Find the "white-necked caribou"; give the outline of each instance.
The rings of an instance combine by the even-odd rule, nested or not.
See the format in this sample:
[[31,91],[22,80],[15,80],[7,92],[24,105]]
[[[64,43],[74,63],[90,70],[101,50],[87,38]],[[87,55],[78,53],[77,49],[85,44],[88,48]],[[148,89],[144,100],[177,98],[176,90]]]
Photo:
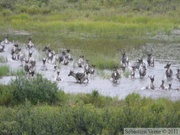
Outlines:
[[117,83],[121,76],[117,68],[118,67],[115,67],[111,76],[111,77],[113,81],[113,83]]
[[146,88],[146,89],[150,89],[154,90],[155,89],[154,82],[154,77],[156,76],[148,76],[150,79],[150,83]]

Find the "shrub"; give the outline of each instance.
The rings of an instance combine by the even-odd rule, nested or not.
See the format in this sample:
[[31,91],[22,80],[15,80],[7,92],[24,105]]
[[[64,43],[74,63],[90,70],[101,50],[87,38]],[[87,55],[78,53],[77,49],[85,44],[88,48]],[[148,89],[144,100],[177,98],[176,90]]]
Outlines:
[[9,88],[9,86],[4,85],[0,85],[0,105],[9,105],[12,99],[12,94]]
[[58,88],[56,83],[52,83],[52,82],[44,78],[43,79],[41,75],[37,75],[37,77],[33,80],[32,81],[22,77],[18,77],[10,83],[11,88],[13,91],[13,103],[15,104],[24,103],[26,99],[30,101],[32,104],[43,103],[54,104],[59,100],[58,95]]
[[110,97],[105,97],[99,94],[100,93],[96,90],[93,90],[91,94],[84,94],[79,97],[81,101],[83,101],[84,104],[91,104],[96,107],[98,108],[102,108],[109,105],[112,100],[112,98]]
[[[101,108],[97,107],[90,103],[88,104],[76,104],[73,106],[66,105],[62,106],[58,106],[40,105],[33,106],[30,101],[26,100],[22,106],[22,104],[13,108],[0,106],[0,119],[1,117],[0,126],[0,134],[36,134],[40,135],[59,134],[71,134],[75,135],[90,134],[112,134],[114,135],[123,134],[123,129],[128,127],[135,128],[142,127],[146,128],[161,127],[173,127],[175,128],[180,126],[180,112],[179,108],[180,106],[180,101],[173,102],[166,99],[161,99],[155,100],[148,98],[143,98],[138,94],[129,94],[125,100],[120,100],[116,106],[111,102],[112,106],[106,106]],[[89,95],[96,101],[100,96],[97,91],[93,91],[93,93]]]
[[2,12],[3,17],[7,17],[12,15],[13,14],[11,10],[7,9],[4,9]]

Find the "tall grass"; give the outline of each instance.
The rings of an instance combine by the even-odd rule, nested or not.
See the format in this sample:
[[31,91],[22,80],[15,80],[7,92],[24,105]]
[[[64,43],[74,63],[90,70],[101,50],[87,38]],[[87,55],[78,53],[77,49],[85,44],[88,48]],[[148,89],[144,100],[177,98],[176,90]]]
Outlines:
[[53,35],[60,36],[70,37],[83,38],[100,38],[119,39],[119,38],[123,39],[127,39],[144,36],[147,32],[152,33],[150,32],[154,32],[156,33],[161,31],[165,31],[165,32],[179,26],[178,24],[180,21],[178,21],[174,19],[169,17],[168,19],[163,17],[155,18],[148,17],[144,17],[140,16],[142,17],[135,17],[131,18],[127,17],[123,17],[120,19],[125,20],[127,21],[125,22],[113,19],[113,21],[109,21],[101,20],[97,21],[89,20],[88,21],[80,20],[76,21],[72,20],[68,21],[58,20],[53,20],[49,21],[49,20],[44,22],[44,19],[35,21],[33,18],[31,20],[22,18],[21,19],[17,18],[16,17],[11,19],[12,28],[22,30],[24,29],[31,32],[36,33],[40,33],[44,35],[45,34],[51,38],[51,36],[49,35],[55,36]]
[[11,70],[11,73],[10,74],[14,76],[24,76],[25,74],[24,70],[23,69],[19,69],[17,70]]
[[[143,3],[136,1],[127,2],[127,1],[90,1],[86,2],[82,1],[54,1],[53,4],[51,0],[47,6],[51,11],[46,15],[40,12],[38,13],[28,13],[33,12],[27,4],[23,4],[23,7],[27,6],[28,10],[26,10],[22,13],[16,12],[5,16],[1,13],[0,28],[3,32],[2,34],[10,33],[11,39],[17,41],[24,43],[30,36],[35,44],[38,46],[43,46],[50,43],[52,48],[58,51],[58,48],[69,48],[73,50],[79,49],[79,53],[73,52],[76,56],[82,53],[91,59],[96,64],[98,68],[110,68],[119,61],[116,56],[121,57],[117,55],[124,49],[129,50],[132,48],[136,48],[146,43],[150,38],[158,33],[165,33],[169,34],[174,29],[179,28],[180,21],[179,16],[180,10],[178,6],[179,2],[174,3],[163,0],[161,1],[144,1]],[[10,30],[26,31],[30,33],[30,35],[16,35],[10,32]],[[59,2],[62,4],[55,10],[51,9],[53,7]],[[159,12],[158,5],[164,5],[162,8],[163,12]],[[145,8],[151,5],[149,11]],[[39,6],[37,10],[42,10]],[[16,5],[17,7],[22,8],[22,7]],[[141,6],[145,4],[145,7]],[[163,10],[167,8],[167,11]],[[174,5],[176,9],[173,8]]]
[[[56,20],[56,14],[55,19],[49,20],[54,17],[46,16],[45,19],[40,18],[36,20],[34,19],[39,17],[37,16],[30,17],[29,15],[22,14],[22,16],[18,15],[11,18],[11,29],[17,30],[21,31],[24,30],[30,33],[30,35],[11,35],[12,38],[21,42],[27,42],[28,37],[32,37],[35,45],[43,46],[47,44],[50,44],[52,48],[58,51],[58,48],[62,48],[79,49],[79,52],[90,58],[92,62],[98,66],[95,67],[102,68],[112,68],[114,64],[117,64],[118,59],[114,56],[124,49],[136,48],[146,43],[149,37],[153,36],[159,32],[163,32],[170,33],[172,29],[178,27],[177,20],[172,19],[168,20],[164,17],[156,18],[145,17],[145,16],[138,17],[133,16],[132,18],[124,16],[113,20],[114,21],[106,21],[80,20],[76,21],[72,20],[66,21],[60,20]],[[118,56],[121,57],[121,54]],[[117,21],[119,18],[119,22]]]
[[8,66],[0,66],[0,77],[8,75],[10,70]]
[[6,58],[2,56],[0,56],[0,63],[6,63],[7,62],[7,58]]
[[0,84],[0,105],[7,105],[7,107],[10,103],[13,95],[10,90],[9,87],[9,86],[4,85]]

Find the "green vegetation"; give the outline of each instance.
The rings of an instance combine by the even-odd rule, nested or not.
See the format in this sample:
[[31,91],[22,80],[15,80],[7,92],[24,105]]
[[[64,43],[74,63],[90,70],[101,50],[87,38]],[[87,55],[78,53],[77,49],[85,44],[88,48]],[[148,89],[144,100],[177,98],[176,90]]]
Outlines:
[[0,29],[2,37],[8,33],[10,37],[10,40],[18,41],[22,43],[26,43],[28,38],[31,37],[36,46],[41,47],[49,43],[58,53],[58,48],[70,48],[77,59],[79,55],[83,54],[92,61],[91,63],[96,65],[96,67],[102,69],[107,68],[111,68],[118,63],[123,49],[130,51],[132,47],[137,48],[149,41],[154,42],[151,38],[158,33],[170,34],[173,29],[179,28],[180,21],[179,17],[180,13],[180,4],[178,0],[146,0],[142,1],[138,0],[31,0],[33,1],[25,0],[19,0],[9,1],[0,0],[0,16],[1,18],[0,23],[1,25]]
[[14,71],[15,70],[11,70],[10,76],[11,75],[14,76],[24,76],[25,74],[25,73],[24,69],[18,69]]
[[0,77],[7,76],[9,73],[9,67],[7,66],[0,66]]
[[[29,134],[27,135],[36,134],[40,135],[57,134],[71,134],[75,135],[92,134],[108,134],[106,135],[112,134],[114,135],[119,134],[123,134],[123,128],[134,127],[147,127],[151,128],[156,127],[180,127],[180,111],[179,109],[180,105],[180,101],[173,102],[166,99],[159,99],[155,100],[148,98],[143,98],[139,95],[134,93],[128,96],[123,100],[119,100],[115,98],[106,97],[102,96],[95,90],[90,94],[79,94],[75,95],[71,94],[66,94],[61,91],[56,92],[56,98],[49,96],[49,100],[47,100],[45,98],[51,91],[51,94],[56,84],[50,84],[54,87],[49,87],[49,91],[45,89],[42,93],[43,88],[38,91],[33,90],[34,86],[32,83],[30,87],[30,85],[22,91],[23,85],[18,84],[23,84],[25,80],[21,79],[15,80],[21,82],[15,82],[18,87],[22,86],[19,90],[10,88],[12,84],[15,85],[13,81],[9,86],[0,85],[0,101],[1,105],[11,106],[13,105],[13,107],[0,106],[1,111],[0,114],[1,121],[0,122],[0,134]],[[21,97],[24,101],[18,102],[21,104],[14,106],[12,102],[16,104],[18,99],[21,99],[14,92],[21,91],[20,95],[26,97],[26,98]],[[36,95],[39,95],[38,98],[42,96],[44,100],[40,100],[36,106],[32,105],[38,100]],[[33,96],[24,95],[29,92],[26,89],[32,90]],[[43,82],[49,83],[45,78],[45,80],[40,77],[39,79]],[[51,105],[48,105],[51,98],[52,99],[57,101],[50,102]],[[40,85],[36,86],[40,88]]]
[[13,97],[11,103],[13,105],[21,104],[28,100],[32,103],[31,104],[35,105],[38,103],[42,103],[46,102],[48,104],[55,104],[58,99],[58,88],[56,84],[51,82],[46,79],[43,79],[41,75],[37,75],[36,78],[31,81],[28,79],[22,77],[18,77],[9,84],[10,85],[10,89],[12,92]]
[[0,63],[6,63],[7,61],[7,59],[2,56],[0,56]]
[[66,94],[57,88],[57,84],[44,79],[41,75],[37,75],[34,80],[28,80],[22,77],[18,77],[8,85],[0,85],[0,119],[1,117],[0,126],[0,134],[29,134],[27,135],[36,134],[40,135],[57,134],[72,134],[76,135],[91,134],[115,134],[123,134],[123,129],[130,127],[147,127],[151,128],[156,127],[180,127],[180,101],[173,102],[163,98],[155,100],[148,98],[144,98],[139,95],[134,93],[129,95],[123,100],[118,100],[118,98],[112,98],[103,96],[96,90],[89,94],[79,94],[75,95],[71,94]]
[[[180,4],[179,0],[0,0],[0,39],[3,40],[4,36],[8,33],[9,40],[13,40],[23,44],[27,42],[30,36],[38,49],[48,44],[58,52],[58,48],[70,48],[75,60],[82,54],[90,61],[90,64],[95,64],[98,69],[110,69],[118,65],[123,50],[131,52],[131,48],[138,48],[148,42],[163,42],[158,39],[152,39],[157,33],[170,34],[173,29],[179,29],[180,19]],[[21,69],[10,73],[8,66],[0,66],[0,77],[11,74],[18,77],[7,85],[0,85],[0,134],[5,135],[17,135],[21,134],[26,135],[49,135],[54,134],[59,135],[114,135],[123,134],[123,128],[138,127],[147,127],[151,128],[156,127],[180,127],[180,101],[173,102],[162,98],[154,100],[150,98],[146,98],[134,93],[121,100],[117,98],[106,97],[101,95],[96,89],[92,93],[86,94],[67,94],[57,88],[57,84],[53,83],[39,75],[33,80],[29,80],[23,77],[24,73]],[[107,71],[98,70],[98,73],[105,78],[109,78],[110,74],[104,72]],[[0,63],[4,63],[7,61],[0,56]],[[128,77],[130,71],[126,71],[123,76]],[[179,43],[180,39],[177,39],[175,42]]]

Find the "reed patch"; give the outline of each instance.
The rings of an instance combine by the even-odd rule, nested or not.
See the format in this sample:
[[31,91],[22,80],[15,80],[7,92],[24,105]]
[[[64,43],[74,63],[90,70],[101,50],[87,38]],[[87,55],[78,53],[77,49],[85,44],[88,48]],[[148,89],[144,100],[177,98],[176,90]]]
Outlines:
[[8,66],[0,66],[0,77],[6,76],[9,75],[10,69]]

